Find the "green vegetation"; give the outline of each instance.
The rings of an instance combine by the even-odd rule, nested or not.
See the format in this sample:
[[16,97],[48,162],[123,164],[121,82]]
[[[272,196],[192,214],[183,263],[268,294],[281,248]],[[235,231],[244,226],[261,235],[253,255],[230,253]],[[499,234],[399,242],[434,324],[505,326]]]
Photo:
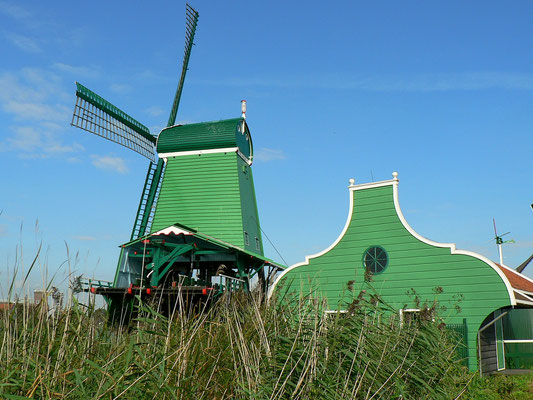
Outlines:
[[466,400],[529,400],[533,399],[533,375],[519,375],[513,376],[497,375],[481,378],[476,374],[468,387],[468,390],[462,398]]
[[70,309],[49,314],[46,308],[20,305],[8,311],[2,311],[0,323],[0,398],[54,398],[77,399],[83,398],[234,399],[452,399],[461,393],[472,376],[458,364],[454,342],[442,325],[430,320],[400,324],[390,309],[375,297],[362,292],[345,313],[323,313],[323,304],[311,298],[265,304],[253,295],[236,295],[222,300],[205,312],[192,314],[178,313],[169,318],[157,313],[156,305],[140,304],[138,317],[127,328],[107,325],[105,312],[82,306],[74,300]]

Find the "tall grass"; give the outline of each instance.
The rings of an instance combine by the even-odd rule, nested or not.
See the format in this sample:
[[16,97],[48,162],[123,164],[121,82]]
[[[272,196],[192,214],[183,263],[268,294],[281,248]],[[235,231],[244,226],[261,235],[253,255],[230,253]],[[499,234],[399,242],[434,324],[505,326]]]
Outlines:
[[109,399],[124,398],[163,399],[452,399],[461,392],[468,377],[455,360],[455,345],[440,325],[431,321],[400,325],[386,305],[363,293],[344,313],[325,314],[323,303],[310,297],[266,304],[254,294],[233,294],[202,313],[191,314],[178,312],[169,319],[158,313],[156,305],[141,303],[137,318],[127,328],[107,325],[105,311],[83,306],[74,299],[69,309],[52,313],[45,307],[17,306],[0,314],[0,398],[22,398]]

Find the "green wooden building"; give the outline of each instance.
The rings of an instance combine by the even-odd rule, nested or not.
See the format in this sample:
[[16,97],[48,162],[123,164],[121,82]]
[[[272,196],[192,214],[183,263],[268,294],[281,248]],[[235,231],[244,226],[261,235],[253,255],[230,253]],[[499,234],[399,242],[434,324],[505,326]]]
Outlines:
[[[122,250],[113,288],[125,288],[143,281],[150,282],[150,286],[158,286],[169,272],[190,277],[194,269],[203,286],[209,287],[222,264],[226,269],[226,273],[248,283],[250,276],[258,275],[261,282],[266,282],[263,268],[278,265],[263,256],[263,247],[252,174],[253,148],[250,132],[244,117],[226,120],[173,126],[163,129],[157,139],[157,154],[164,164],[162,178],[149,233],[122,245]],[[148,267],[142,272],[140,260],[144,260]],[[155,257],[156,250],[162,252],[161,257]],[[158,243],[165,239],[164,250]],[[173,236],[181,236],[181,239],[169,240]]]
[[424,304],[432,305],[436,298],[446,323],[455,327],[464,327],[463,332],[466,345],[464,356],[470,369],[475,370],[481,357],[484,373],[505,369],[504,340],[502,322],[511,309],[533,307],[533,281],[509,268],[499,265],[476,253],[456,249],[454,244],[438,243],[423,237],[415,232],[406,221],[399,206],[397,172],[391,180],[356,185],[352,178],[349,187],[349,211],[347,221],[342,232],[335,242],[322,252],[306,257],[305,261],[291,266],[280,274],[272,286],[270,293],[285,291],[307,293],[312,292],[327,299],[328,307],[333,311],[346,302],[347,283],[355,280],[355,287],[367,288],[369,282],[365,283],[365,274],[371,273],[373,287],[383,300],[399,311],[399,320],[416,315]]

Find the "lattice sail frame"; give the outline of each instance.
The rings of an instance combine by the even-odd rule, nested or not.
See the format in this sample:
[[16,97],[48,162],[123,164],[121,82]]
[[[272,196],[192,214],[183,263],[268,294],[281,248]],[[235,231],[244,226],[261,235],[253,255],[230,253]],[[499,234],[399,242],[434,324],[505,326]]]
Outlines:
[[187,3],[186,6],[186,29],[184,53],[182,71],[180,79],[167,125],[167,127],[174,126],[182,92],[187,71],[192,48],[194,44],[194,38],[199,17],[199,13],[195,10]]
[[149,159],[150,161],[155,162],[156,158],[155,147],[156,138],[150,134],[149,129],[142,124],[107,101],[82,85],[76,82],[77,87],[76,94],[76,103],[74,109],[71,125],[79,128],[121,145],[134,151]]

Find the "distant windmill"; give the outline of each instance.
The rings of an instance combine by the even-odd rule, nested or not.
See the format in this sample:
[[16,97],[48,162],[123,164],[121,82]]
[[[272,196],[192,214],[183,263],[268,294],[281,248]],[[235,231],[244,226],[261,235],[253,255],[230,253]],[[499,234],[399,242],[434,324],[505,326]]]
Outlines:
[[506,241],[503,240],[503,236],[504,236],[510,233],[511,232],[507,232],[501,235],[498,235],[495,220],[493,217],[494,234],[495,234],[494,240],[495,239],[499,254],[500,265],[503,265],[503,260],[502,245],[506,243],[515,243],[515,241],[511,239]]

